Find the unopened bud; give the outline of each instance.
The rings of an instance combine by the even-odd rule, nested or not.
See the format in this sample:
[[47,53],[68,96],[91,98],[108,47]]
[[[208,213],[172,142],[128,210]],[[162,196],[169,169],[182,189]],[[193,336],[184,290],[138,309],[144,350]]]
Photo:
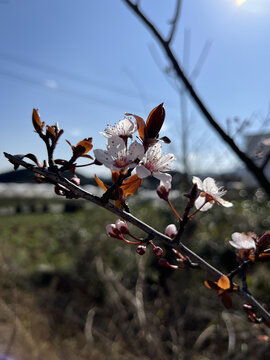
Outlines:
[[73,177],[69,180],[75,184],[75,185],[79,186],[80,184],[80,179],[77,177],[75,176]]
[[153,253],[157,256],[160,257],[163,253],[163,252],[162,248],[158,247],[154,247],[153,249]]
[[54,188],[55,194],[61,196],[66,196],[66,192],[58,186],[56,185]]
[[115,224],[117,229],[123,234],[129,234],[129,232],[128,227],[126,222],[119,219],[117,219]]
[[166,187],[163,185],[159,185],[157,189],[157,193],[160,198],[166,201],[168,201],[169,194],[171,189],[171,187]]
[[176,236],[178,231],[177,230],[176,226],[173,224],[169,224],[165,229],[165,235],[171,238],[172,239]]
[[119,239],[123,240],[121,239],[123,238],[121,232],[117,229],[115,224],[108,224],[106,227],[106,231],[108,236]]
[[178,266],[170,264],[165,258],[160,258],[158,262],[161,267],[170,268],[172,268],[177,269],[178,267]]
[[140,255],[144,255],[146,252],[146,246],[142,245],[139,245],[136,250],[136,252]]

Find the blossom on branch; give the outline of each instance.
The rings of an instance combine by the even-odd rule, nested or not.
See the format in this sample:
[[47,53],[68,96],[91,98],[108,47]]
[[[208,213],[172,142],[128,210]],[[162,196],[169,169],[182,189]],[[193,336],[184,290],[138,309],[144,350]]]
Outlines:
[[121,120],[118,123],[113,126],[107,126],[104,131],[105,132],[100,132],[100,134],[107,138],[109,138],[113,136],[117,136],[121,137],[125,142],[129,137],[132,138],[132,134],[137,130],[137,124],[129,118],[125,118]]
[[171,183],[172,177],[169,173],[164,173],[164,171],[171,170],[169,164],[176,159],[174,155],[170,154],[162,155],[162,148],[160,143],[157,143],[151,147],[143,158],[141,163],[136,167],[136,171],[139,178],[145,178],[149,176],[153,176],[160,180],[160,185],[164,186],[167,190],[171,188]]
[[210,177],[208,177],[202,182],[200,178],[195,176],[194,175],[192,180],[195,185],[196,182],[198,189],[202,191],[201,192],[198,198],[196,199],[195,204],[196,208],[201,211],[206,211],[210,209],[213,205],[215,202],[219,205],[220,204],[225,207],[229,207],[233,206],[233,204],[221,198],[228,192],[221,187],[217,187],[217,186],[214,179]]
[[113,171],[117,171],[124,170],[130,168],[134,168],[137,164],[139,160],[143,158],[144,152],[144,148],[141,144],[136,141],[132,142],[128,149],[127,148],[123,139],[117,136],[113,136],[108,139],[107,146],[107,150],[103,150],[99,149],[94,150],[94,154],[96,158],[96,160],[103,164],[107,167]]
[[241,250],[256,249],[256,244],[255,242],[257,238],[257,236],[256,234],[252,232],[248,232],[247,234],[243,233],[236,232],[231,235],[232,239],[233,240],[228,242],[234,247]]

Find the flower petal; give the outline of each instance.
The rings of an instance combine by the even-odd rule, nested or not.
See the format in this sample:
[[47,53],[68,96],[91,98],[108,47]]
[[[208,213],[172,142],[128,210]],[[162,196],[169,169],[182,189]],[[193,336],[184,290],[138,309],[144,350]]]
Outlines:
[[203,189],[207,194],[212,195],[217,194],[219,189],[218,188],[216,184],[214,179],[210,177],[207,177],[203,182]]
[[203,184],[200,178],[195,176],[193,176],[192,181],[194,185],[196,183],[199,190],[203,190]]
[[151,175],[151,171],[149,171],[144,165],[140,165],[136,167],[136,172],[139,178],[145,178]]
[[128,153],[129,151],[128,158],[132,161],[137,159],[141,160],[143,158],[144,154],[144,146],[136,141],[134,141],[129,147]]
[[233,205],[232,203],[225,200],[219,197],[215,197],[215,200],[223,206],[226,207],[232,207]]
[[[213,203],[207,202],[206,204],[205,201],[205,197],[201,196],[200,196],[196,199],[195,203],[195,207],[201,211],[206,211],[210,209],[213,205]],[[205,203],[205,204],[201,209],[201,206]]]
[[118,136],[113,136],[109,138],[108,137],[107,147],[109,154],[114,157],[118,157],[120,152],[124,150],[125,148],[125,144],[123,139]]
[[170,174],[166,173],[157,172],[153,172],[153,176],[158,179],[160,180],[160,185],[165,187],[167,190],[171,188],[171,186],[172,176]]
[[113,164],[113,159],[111,157],[108,153],[109,152],[100,149],[96,149],[95,151],[94,149],[94,154],[97,160],[101,163],[110,168],[111,168],[112,162]]

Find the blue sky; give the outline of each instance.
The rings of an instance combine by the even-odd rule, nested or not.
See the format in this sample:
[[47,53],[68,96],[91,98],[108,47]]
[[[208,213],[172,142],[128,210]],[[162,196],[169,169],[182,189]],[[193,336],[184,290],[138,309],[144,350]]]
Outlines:
[[[45,158],[45,148],[32,129],[31,118],[32,108],[38,108],[43,121],[51,125],[57,121],[66,129],[56,157],[68,156],[70,149],[63,139],[68,139],[75,144],[84,137],[93,136],[95,148],[104,148],[105,140],[98,132],[104,130],[107,124],[113,124],[122,118],[126,111],[145,117],[153,107],[163,102],[167,112],[164,133],[173,139],[174,146],[166,148],[165,152],[177,150],[180,129],[179,92],[174,89],[175,81],[173,77],[169,80],[161,70],[167,67],[168,63],[154,38],[121,0],[22,0],[0,0],[0,115],[2,130],[0,134],[1,150],[15,154],[33,152],[41,159]],[[248,131],[260,131],[263,116],[267,113],[270,99],[269,51],[270,27],[270,2],[266,0],[246,0],[242,5],[240,0],[183,0],[179,26],[173,44],[173,48],[179,59],[183,58],[184,29],[190,32],[190,58],[187,72],[191,73],[206,41],[211,42],[211,46],[200,73],[194,83],[196,89],[220,124],[225,127],[227,118],[237,117],[244,119],[256,114]],[[218,154],[220,145],[218,140],[205,124],[203,119],[192,103],[188,102],[190,158],[210,157],[209,152]],[[141,0],[142,8],[165,35],[169,31],[168,22],[172,16],[175,2],[171,0]],[[1,155],[0,162],[0,172],[11,168]],[[211,142],[200,148],[201,137],[207,137],[211,132]]]

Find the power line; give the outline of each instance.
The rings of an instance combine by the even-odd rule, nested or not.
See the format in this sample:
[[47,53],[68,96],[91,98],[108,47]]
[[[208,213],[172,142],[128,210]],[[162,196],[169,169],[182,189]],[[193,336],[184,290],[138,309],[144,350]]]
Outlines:
[[32,77],[23,75],[18,73],[15,73],[5,69],[4,70],[0,68],[0,75],[7,77],[12,78],[19,81],[27,83],[44,88],[51,91],[55,91],[72,96],[74,96],[81,99],[81,100],[85,100],[89,102],[91,100],[98,103],[109,106],[114,107],[118,109],[124,105],[119,104],[119,105],[112,101],[90,94],[83,92],[77,91],[63,87],[58,86],[54,88],[49,87],[51,86],[46,85],[46,82],[37,79]]
[[[120,95],[139,99],[138,98],[138,93],[134,91],[131,91],[125,88],[112,86],[101,81],[83,75],[83,76],[77,73],[66,71],[62,69],[53,66],[35,62],[28,60],[20,58],[16,56],[1,52],[0,53],[0,58],[10,61],[14,63],[28,67],[34,68],[45,73],[49,72],[57,75],[85,85],[97,87],[108,92],[118,93]],[[156,103],[162,101],[150,97],[149,100]],[[177,107],[174,105],[166,102],[169,106],[176,109]]]

